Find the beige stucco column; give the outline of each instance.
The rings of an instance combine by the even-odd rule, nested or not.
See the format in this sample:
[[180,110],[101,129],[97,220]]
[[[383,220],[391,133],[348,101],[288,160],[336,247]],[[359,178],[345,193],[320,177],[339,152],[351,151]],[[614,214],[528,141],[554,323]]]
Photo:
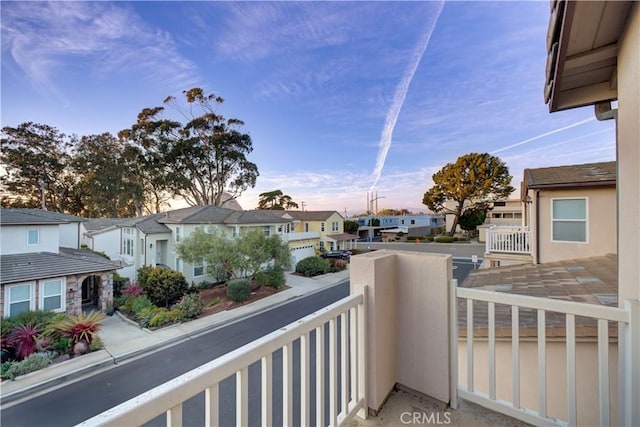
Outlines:
[[449,309],[449,283],[452,277],[452,259],[451,255],[381,250],[352,257],[350,269],[351,292],[361,292],[366,285],[368,291],[367,314],[367,378],[368,406],[375,411],[379,410],[396,383],[448,403],[450,398]]
[[640,4],[633,3],[627,27],[620,40],[619,46],[617,78],[618,92],[617,141],[618,183],[618,226],[619,298],[620,305],[627,299],[640,299],[640,131]]

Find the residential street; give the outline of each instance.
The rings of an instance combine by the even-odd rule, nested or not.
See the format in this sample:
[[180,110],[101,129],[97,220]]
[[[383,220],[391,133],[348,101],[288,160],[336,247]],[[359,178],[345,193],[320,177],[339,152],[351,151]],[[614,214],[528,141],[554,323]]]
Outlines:
[[387,249],[407,251],[413,251],[450,254],[457,258],[471,258],[474,254],[481,258],[483,257],[485,250],[485,245],[474,242],[468,243],[457,243],[453,244],[441,243],[402,243],[362,242],[357,242],[357,248],[366,250],[369,246],[372,249]]
[[[1,416],[1,424],[5,426],[45,426],[50,427],[74,425],[139,394],[273,331],[348,295],[349,284],[347,282],[322,291],[214,330],[210,332],[178,345],[123,364],[114,368],[21,403],[3,410]],[[221,395],[234,395],[221,390]],[[221,407],[223,414],[225,405],[223,400]]]
[[[1,423],[8,426],[71,426],[83,421],[103,411],[243,345],[348,295],[349,283],[345,282],[316,293],[224,326],[174,346],[122,364],[113,368],[2,410]],[[234,402],[235,390],[235,381],[226,380],[221,385],[221,420],[225,426],[235,422]],[[274,425],[278,425],[281,403],[280,363],[282,355],[277,351],[274,355],[274,391],[273,395],[274,409]],[[203,397],[197,396],[185,403],[184,412],[189,425],[202,423]],[[462,281],[474,266],[469,262],[455,260],[453,276]],[[259,420],[259,399],[256,393],[250,401],[250,423]],[[259,365],[255,364],[250,369],[251,390],[259,390]],[[294,346],[294,372],[297,372],[299,350],[296,342]],[[294,397],[294,417],[300,404]],[[294,375],[294,388],[299,387],[298,376]]]

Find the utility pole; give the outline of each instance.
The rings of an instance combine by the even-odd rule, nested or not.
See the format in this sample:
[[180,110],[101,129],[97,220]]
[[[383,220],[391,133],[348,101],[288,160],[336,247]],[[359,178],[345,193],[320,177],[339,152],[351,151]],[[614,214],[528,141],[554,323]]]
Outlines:
[[305,201],[301,201],[300,203],[302,211],[306,210],[305,209],[306,202]]
[[[378,208],[377,201],[378,199],[385,198],[385,196],[378,196],[376,192],[375,198],[374,198],[372,193],[372,197],[370,201],[370,210],[372,215],[373,215],[377,212]],[[375,202],[376,212],[373,211],[374,206],[374,202]]]

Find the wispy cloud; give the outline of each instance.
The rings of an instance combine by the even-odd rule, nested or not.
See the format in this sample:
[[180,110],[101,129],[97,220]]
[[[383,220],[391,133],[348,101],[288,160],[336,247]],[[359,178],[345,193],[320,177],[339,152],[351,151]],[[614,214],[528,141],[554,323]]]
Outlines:
[[491,154],[495,154],[517,147],[534,141],[569,129],[579,126],[592,121],[596,120],[594,116],[569,125],[547,132],[504,147],[492,151]]
[[180,54],[171,35],[143,22],[130,7],[119,4],[96,2],[53,2],[47,3],[13,2],[3,3],[2,36],[2,49],[10,51],[11,57],[35,85],[55,92],[56,83],[62,76],[57,75],[58,69],[68,65],[68,60],[75,60],[79,71],[91,73],[97,76],[118,73],[126,74],[135,69],[137,78],[159,81],[166,85],[183,88],[198,81],[198,73],[194,64]]
[[400,111],[403,105],[410,85],[426,49],[443,7],[444,2],[440,2],[433,14],[432,20],[427,23],[425,31],[421,40],[413,54],[410,64],[399,84],[396,89],[393,101],[387,114],[384,127],[380,138],[379,149],[374,170],[372,174],[372,180],[371,189],[375,188],[381,176],[385,163],[388,152],[391,146],[394,128],[397,122]]

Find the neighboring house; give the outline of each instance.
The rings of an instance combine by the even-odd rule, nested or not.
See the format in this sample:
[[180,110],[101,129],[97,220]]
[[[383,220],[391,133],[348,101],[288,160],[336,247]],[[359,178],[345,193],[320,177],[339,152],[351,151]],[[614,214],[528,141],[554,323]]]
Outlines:
[[0,312],[2,316],[12,316],[28,310],[48,310],[78,314],[83,308],[83,304],[94,306],[104,311],[112,300],[112,276],[118,265],[101,256],[79,248],[81,224],[84,220],[78,217],[35,209],[2,209],[0,211],[1,243],[0,250]]
[[616,162],[597,163],[530,169],[525,169],[523,182],[521,187],[522,201],[521,225],[490,227],[487,232],[486,251],[485,258],[494,266],[507,263],[542,263],[617,253],[616,224]]
[[523,226],[522,206],[523,202],[519,199],[508,199],[506,200],[493,202],[490,210],[487,211],[487,215],[483,224],[477,227],[478,233],[478,242],[486,242],[486,234],[488,230],[492,228],[507,227],[518,229]]
[[336,211],[298,211],[288,210],[283,212],[292,218],[294,227],[293,232],[300,232],[304,233],[313,232],[318,233],[318,240],[316,250],[323,251],[327,251],[341,249],[348,249],[349,245],[357,238],[355,236],[344,233],[344,217]]
[[191,234],[195,229],[200,228],[208,232],[216,230],[230,237],[237,237],[244,229],[259,228],[268,236],[276,234],[285,236],[291,227],[291,219],[275,216],[269,211],[243,211],[209,205],[185,208],[137,218],[119,219],[104,219],[88,220],[85,226],[86,230],[83,242],[90,248],[96,251],[103,252],[113,260],[119,260],[123,266],[119,274],[135,281],[137,277],[137,270],[144,266],[163,266],[181,272],[189,283],[214,280],[207,272],[207,266],[204,260],[192,263],[186,262],[178,257],[176,247],[183,239]]
[[[381,236],[385,231],[388,233],[396,233],[399,231],[412,236],[424,236],[430,234],[433,228],[440,227],[445,225],[445,215],[422,214],[418,215],[376,216],[378,215],[363,216],[355,219],[358,223],[359,227],[358,231],[359,239],[364,240],[373,240],[380,237],[384,240],[388,237]],[[371,221],[375,219],[379,221],[378,225],[373,225]]]

